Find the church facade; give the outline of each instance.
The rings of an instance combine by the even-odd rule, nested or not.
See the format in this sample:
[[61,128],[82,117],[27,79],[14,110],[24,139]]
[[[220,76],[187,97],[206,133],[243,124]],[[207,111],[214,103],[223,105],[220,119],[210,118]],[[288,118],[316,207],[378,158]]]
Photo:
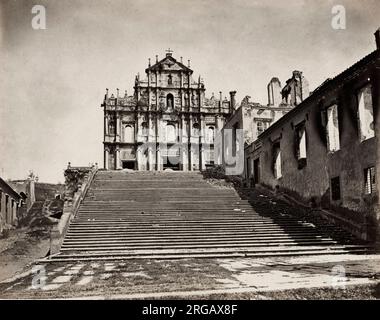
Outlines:
[[200,76],[197,80],[193,80],[193,71],[190,67],[190,59],[186,67],[182,62],[182,56],[179,62],[173,56],[171,50],[167,50],[166,56],[159,60],[157,55],[155,64],[151,65],[150,60],[143,79],[138,74],[135,79],[134,94],[129,97],[126,91],[124,96],[120,96],[118,88],[115,95],[109,93],[107,89],[102,105],[104,112],[104,168],[111,170],[127,169],[157,171],[168,169],[187,171],[203,170],[208,166],[221,163],[221,159],[214,159],[214,144],[215,134],[222,129],[227,119],[235,109],[235,91],[230,92],[230,97],[223,100],[221,92],[218,100],[213,94],[211,98],[205,98],[205,86]]

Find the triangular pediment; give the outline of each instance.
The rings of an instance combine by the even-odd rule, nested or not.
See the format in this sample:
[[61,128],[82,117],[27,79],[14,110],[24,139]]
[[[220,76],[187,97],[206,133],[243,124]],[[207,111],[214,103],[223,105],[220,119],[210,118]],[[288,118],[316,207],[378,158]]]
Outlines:
[[157,62],[157,63],[146,69],[146,71],[150,70],[151,71],[157,71],[155,70],[162,71],[180,71],[189,72],[189,70],[192,74],[192,70],[171,56],[167,55],[165,58]]

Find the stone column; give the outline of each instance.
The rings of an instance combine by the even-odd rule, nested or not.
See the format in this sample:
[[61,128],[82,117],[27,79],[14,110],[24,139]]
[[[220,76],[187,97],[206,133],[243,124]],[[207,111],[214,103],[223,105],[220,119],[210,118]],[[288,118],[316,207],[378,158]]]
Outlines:
[[9,195],[8,197],[7,214],[7,222],[8,224],[12,224],[13,220],[12,222],[12,199]]
[[192,116],[190,113],[189,120],[189,131],[188,135],[189,139],[189,171],[193,171],[193,158],[192,137],[192,133],[193,121]]
[[141,114],[137,113],[135,123],[134,130],[135,128],[135,140],[136,142],[140,142],[139,136],[139,132],[140,124],[142,121],[140,121]]
[[200,170],[205,170],[206,166],[205,159],[205,152],[203,144],[201,147],[200,154]]
[[138,145],[136,154],[137,166],[137,170],[140,171],[141,169],[142,157],[141,155],[142,151],[141,153],[141,149]]
[[[159,143],[159,117],[156,113],[155,115],[155,144],[156,150],[155,154],[156,166],[155,165],[156,171],[158,171],[160,170],[160,162]],[[158,109],[158,99],[157,102],[156,108]],[[157,95],[158,97],[158,92]]]
[[108,170],[109,168],[109,149],[106,147],[104,150],[104,169]]
[[1,203],[0,220],[0,233],[1,233],[3,229],[6,222],[6,205],[5,194],[3,191],[1,194],[1,200],[0,198]]
[[180,154],[180,160],[181,162],[180,164],[180,168],[183,172],[185,169],[185,159],[183,149],[184,151],[184,143],[183,139],[184,121],[184,116],[182,113],[180,117],[179,128],[180,126],[179,132],[179,136]]
[[116,149],[116,167],[115,165],[116,170],[122,169],[121,168],[120,153],[120,149],[118,146]]
[[147,163],[149,172],[154,170],[154,162],[152,146],[151,144],[153,143],[151,136],[151,129],[152,123],[151,114],[149,111],[148,118],[148,130],[147,134],[148,134],[147,138],[148,148],[148,158]]
[[121,130],[120,123],[120,116],[118,113],[116,116],[116,142],[120,142],[120,135],[121,137],[120,132],[121,131],[120,128]]
[[[151,101],[151,93],[150,88],[151,90],[151,84],[150,79],[151,81],[151,75],[150,71],[147,72],[148,82],[147,92],[148,98],[148,106],[147,110],[150,111]],[[149,63],[149,68],[150,66],[150,61]]]
[[104,118],[105,122],[105,125],[104,123],[105,129],[105,135],[106,137],[109,133],[109,118],[108,114],[105,114],[105,120]]
[[206,125],[205,116],[203,115],[202,114],[200,118],[201,124],[201,131],[200,148],[200,170],[205,170],[205,153],[204,146],[206,142]]
[[149,142],[148,146],[148,150],[147,163],[147,170],[149,171],[153,171],[154,167],[153,160],[153,152],[151,144]]
[[18,203],[16,201],[12,201],[13,206],[12,211],[13,214],[12,219],[12,224],[17,224],[17,211]]
[[157,157],[156,165],[156,169],[157,171],[161,171],[162,170],[161,155],[160,146],[158,146],[157,149],[156,156],[157,154],[156,159]]

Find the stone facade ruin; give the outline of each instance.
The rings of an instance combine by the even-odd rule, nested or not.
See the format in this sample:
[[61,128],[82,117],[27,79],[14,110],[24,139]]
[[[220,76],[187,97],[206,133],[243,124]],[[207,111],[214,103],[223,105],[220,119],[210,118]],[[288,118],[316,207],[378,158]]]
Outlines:
[[130,97],[126,91],[124,96],[120,96],[118,89],[116,95],[106,93],[102,106],[104,110],[104,168],[112,170],[127,169],[156,171],[167,169],[190,171],[203,169],[215,163],[214,154],[214,134],[223,127],[227,118],[231,115],[235,106],[235,92],[230,92],[230,99],[223,99],[221,92],[219,98],[214,97],[206,98],[204,82],[199,75],[197,80],[193,80],[193,71],[190,67],[190,59],[187,66],[173,57],[172,51],[168,50],[165,57],[159,61],[156,55],[156,64],[149,64],[145,72],[146,76],[143,80],[138,74],[135,79],[134,94]]

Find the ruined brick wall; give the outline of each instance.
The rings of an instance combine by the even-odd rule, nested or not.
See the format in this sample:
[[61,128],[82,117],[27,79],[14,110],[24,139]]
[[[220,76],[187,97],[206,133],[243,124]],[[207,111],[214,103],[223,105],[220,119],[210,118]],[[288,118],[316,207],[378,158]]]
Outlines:
[[[370,194],[365,193],[365,169],[371,167],[376,167],[375,138],[360,141],[359,124],[357,116],[358,107],[357,94],[358,90],[372,81],[373,69],[369,68],[362,72],[343,84],[329,89],[322,95],[318,94],[304,102],[301,108],[297,108],[283,121],[273,129],[260,140],[262,147],[257,151],[253,151],[253,147],[246,149],[249,154],[246,158],[246,162],[256,158],[260,158],[260,183],[274,189],[278,187],[299,199],[309,202],[317,203],[323,207],[333,209],[341,213],[345,217],[356,223],[364,223],[373,210],[374,205],[377,201],[377,191]],[[326,107],[338,104],[338,117],[340,140],[340,150],[333,152],[328,152],[326,130],[321,113]],[[306,132],[307,157],[305,162],[301,164],[297,158],[297,146],[296,127],[303,122]],[[273,143],[279,141],[281,146],[281,163],[282,177],[274,178]],[[338,200],[332,194],[332,179],[339,177],[340,196]]]

